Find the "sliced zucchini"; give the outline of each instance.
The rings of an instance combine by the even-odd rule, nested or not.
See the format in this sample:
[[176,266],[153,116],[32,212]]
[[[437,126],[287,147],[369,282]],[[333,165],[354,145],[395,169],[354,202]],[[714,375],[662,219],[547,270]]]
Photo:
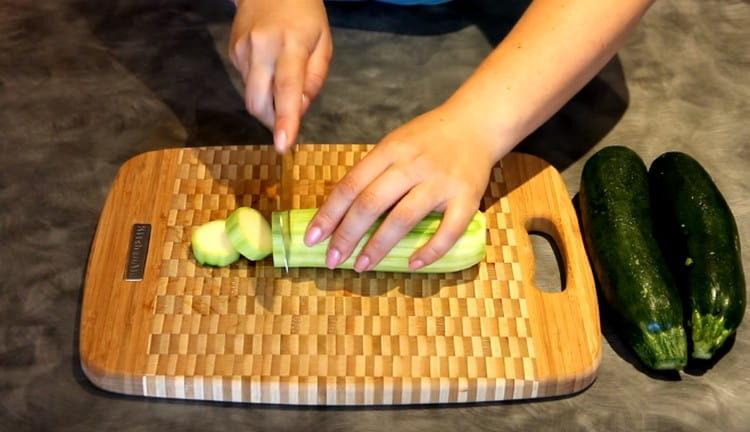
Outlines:
[[239,259],[240,254],[231,244],[225,230],[225,222],[223,219],[211,221],[198,227],[193,233],[192,238],[192,247],[193,253],[197,261],[202,264],[222,267],[230,265]]
[[272,250],[272,241],[271,228],[268,222],[261,213],[254,209],[247,207],[240,207],[233,212],[227,219],[225,225],[228,238],[234,249],[246,258],[250,260],[260,260],[271,254]]

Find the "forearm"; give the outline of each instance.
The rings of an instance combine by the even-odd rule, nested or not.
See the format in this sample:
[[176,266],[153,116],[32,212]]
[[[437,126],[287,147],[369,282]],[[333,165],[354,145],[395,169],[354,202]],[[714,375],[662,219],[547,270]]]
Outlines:
[[447,105],[472,107],[467,111],[494,147],[495,155],[500,158],[554,114],[608,62],[620,47],[630,30],[634,27],[654,0],[535,0],[509,34],[447,103]]

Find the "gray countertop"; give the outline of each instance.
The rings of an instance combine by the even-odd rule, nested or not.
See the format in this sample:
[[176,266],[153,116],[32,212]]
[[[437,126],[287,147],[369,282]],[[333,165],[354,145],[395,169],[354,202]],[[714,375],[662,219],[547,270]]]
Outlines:
[[[357,409],[295,408],[156,400],[115,395],[95,389],[85,378],[78,364],[76,335],[86,259],[101,207],[118,167],[129,157],[148,150],[181,146],[268,143],[271,135],[245,114],[239,80],[227,61],[226,48],[233,11],[227,0],[116,1],[72,0],[49,1],[1,0],[0,5],[0,349],[0,430],[291,430],[656,430],[737,431],[749,429],[750,320],[745,320],[731,349],[716,363],[694,367],[679,376],[648,373],[641,368],[604,319],[604,354],[597,381],[580,395],[544,401],[432,407]],[[678,149],[696,156],[712,173],[734,211],[744,246],[750,249],[750,4],[746,1],[677,0],[657,2],[616,58],[565,108],[520,148],[549,160],[562,171],[572,197],[577,190],[581,168],[586,158],[604,145],[623,144],[637,150],[648,163],[663,151]],[[508,30],[524,6],[523,1],[462,1],[447,6],[411,9],[368,4],[330,6],[330,18],[334,27],[335,55],[326,89],[305,119],[300,141],[314,143],[375,142],[391,129],[439,103],[454,90]],[[747,271],[750,252],[743,259]]]

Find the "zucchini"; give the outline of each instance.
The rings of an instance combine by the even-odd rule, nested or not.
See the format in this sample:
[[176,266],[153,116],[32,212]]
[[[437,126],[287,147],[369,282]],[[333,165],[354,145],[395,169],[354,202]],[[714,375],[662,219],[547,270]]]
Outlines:
[[[226,221],[220,220],[210,222],[194,230],[192,246],[195,257],[202,264],[222,266],[229,265],[238,259],[240,254],[251,260],[260,260],[272,253],[274,266],[283,268],[283,236],[277,223],[278,217],[272,217],[273,225],[269,226],[267,220],[257,211],[248,207],[240,207],[229,216]],[[477,212],[456,244],[442,257],[433,263],[417,270],[409,270],[408,261],[411,255],[434,235],[443,217],[438,213],[431,213],[421,221],[403,238],[393,248],[373,270],[394,272],[437,273],[459,271],[475,265],[484,258],[486,250],[486,219],[483,213]],[[310,247],[304,244],[304,233],[318,209],[288,210],[290,225],[289,267],[326,267],[327,240]],[[381,217],[367,232],[350,257],[338,267],[352,270],[356,258],[364,245],[383,220]]]
[[580,191],[581,216],[586,246],[605,301],[617,318],[617,329],[644,364],[653,369],[662,370],[680,370],[687,364],[687,342],[682,320],[683,316],[680,297],[653,233],[648,195],[649,189],[647,170],[644,163],[636,153],[624,147],[613,146],[602,149],[588,160],[583,169]]
[[214,220],[202,225],[195,230],[192,235],[191,243],[193,254],[198,262],[204,265],[218,266],[222,267],[230,265],[239,259],[239,252],[233,247],[228,238],[225,229],[225,220]]
[[[486,250],[486,219],[483,213],[477,211],[463,234],[451,249],[441,258],[429,265],[417,270],[409,269],[408,258],[434,235],[442,219],[442,214],[432,212],[421,221],[404,237],[391,250],[372,270],[377,271],[425,273],[438,273],[458,271],[475,265],[484,258]],[[326,267],[326,255],[329,239],[310,247],[306,246],[303,241],[306,230],[318,209],[300,209],[298,210],[289,210],[289,221],[291,230],[288,267]],[[283,242],[280,228],[276,222],[279,218],[272,216],[273,254],[274,267],[283,267],[282,246]],[[355,259],[369,238],[382,221],[381,217],[366,233],[349,258],[337,268],[353,269]]]
[[272,242],[270,225],[260,212],[249,207],[241,207],[233,211],[231,215],[227,218],[225,227],[230,242],[237,251],[246,258],[250,260],[260,260],[271,254],[272,250]]
[[651,165],[649,175],[653,214],[663,252],[669,262],[685,302],[687,327],[690,334],[692,358],[710,359],[714,354],[737,329],[744,316],[746,304],[746,292],[739,237],[735,220],[726,201],[708,173],[697,161],[688,155],[678,152],[669,152],[658,157]]

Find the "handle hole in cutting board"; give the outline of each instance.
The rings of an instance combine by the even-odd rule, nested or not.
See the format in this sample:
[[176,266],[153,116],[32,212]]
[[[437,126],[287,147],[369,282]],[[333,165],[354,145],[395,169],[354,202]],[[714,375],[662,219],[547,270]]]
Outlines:
[[528,231],[529,237],[534,257],[534,277],[535,285],[542,291],[548,293],[557,293],[562,292],[565,288],[565,281],[566,279],[564,262],[558,246],[553,236],[541,231]]

